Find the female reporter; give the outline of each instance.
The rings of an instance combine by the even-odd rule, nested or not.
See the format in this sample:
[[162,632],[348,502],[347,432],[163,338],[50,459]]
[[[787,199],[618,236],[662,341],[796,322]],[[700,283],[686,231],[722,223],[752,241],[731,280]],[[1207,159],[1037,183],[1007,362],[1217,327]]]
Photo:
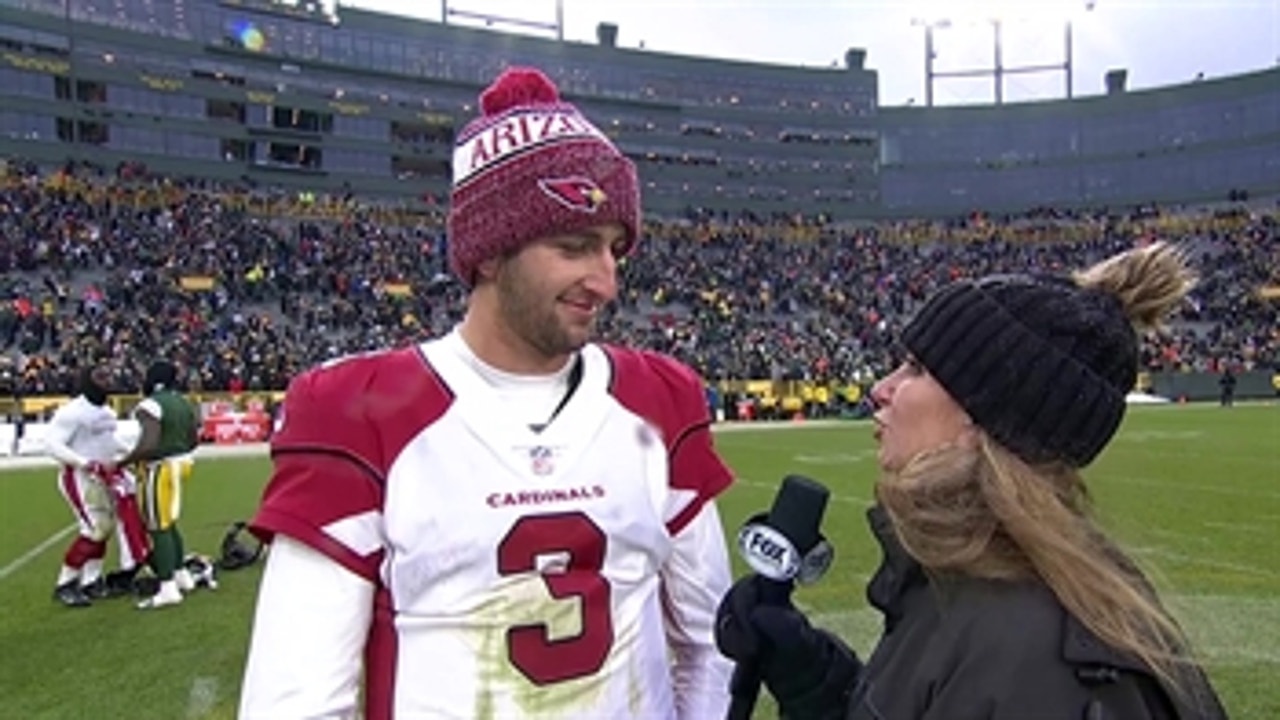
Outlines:
[[1180,254],[1159,242],[1112,257],[1070,278],[999,276],[955,283],[935,294],[905,328],[901,339],[908,358],[872,389],[881,474],[868,518],[883,552],[882,564],[866,589],[870,603],[883,613],[885,633],[864,665],[834,636],[815,629],[793,608],[760,604],[754,579],[738,582],[721,603],[717,639],[722,651],[740,662],[754,659],[785,717],[893,720],[1044,719],[1181,720],[1226,718],[1220,702],[1189,650],[1185,636],[1129,557],[1094,521],[1082,472],[1114,437],[1137,373],[1139,343],[1133,327],[1152,327],[1183,298],[1194,281]]

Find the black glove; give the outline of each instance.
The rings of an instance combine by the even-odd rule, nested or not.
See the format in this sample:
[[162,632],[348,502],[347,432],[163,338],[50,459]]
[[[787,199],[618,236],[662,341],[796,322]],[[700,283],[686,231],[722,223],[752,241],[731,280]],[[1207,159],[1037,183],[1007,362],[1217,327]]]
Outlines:
[[849,697],[862,666],[855,653],[834,635],[812,627],[807,618],[787,598],[783,604],[764,604],[761,597],[761,584],[766,581],[755,574],[736,582],[718,606],[715,639],[721,653],[737,662],[757,662],[765,686],[777,701],[783,717],[795,720],[845,717]]

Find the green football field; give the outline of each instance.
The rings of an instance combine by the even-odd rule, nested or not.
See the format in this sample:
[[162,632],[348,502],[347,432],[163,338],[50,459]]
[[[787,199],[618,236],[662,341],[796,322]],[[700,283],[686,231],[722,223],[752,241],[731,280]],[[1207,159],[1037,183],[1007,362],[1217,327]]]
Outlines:
[[[1280,719],[1280,523],[1280,406],[1269,404],[1222,409],[1215,406],[1134,407],[1119,437],[1087,474],[1103,522],[1142,559],[1192,636],[1231,714],[1237,720]],[[70,531],[70,516],[56,490],[52,468],[0,471],[0,720],[107,718],[188,720],[233,718],[260,567],[222,574],[218,591],[197,591],[181,606],[145,614],[123,599],[102,602],[86,610],[68,610],[51,601],[50,592]],[[788,473],[806,474],[833,490],[824,529],[838,550],[835,564],[821,582],[798,591],[796,600],[864,653],[874,640],[878,617],[866,608],[862,585],[874,568],[876,553],[863,518],[874,476],[874,448],[867,423],[801,424],[720,432],[717,443],[740,477],[721,505],[730,533],[750,514],[769,508],[780,479]],[[226,526],[252,514],[268,470],[266,458],[202,460],[187,488],[183,524],[188,549],[214,556]]]

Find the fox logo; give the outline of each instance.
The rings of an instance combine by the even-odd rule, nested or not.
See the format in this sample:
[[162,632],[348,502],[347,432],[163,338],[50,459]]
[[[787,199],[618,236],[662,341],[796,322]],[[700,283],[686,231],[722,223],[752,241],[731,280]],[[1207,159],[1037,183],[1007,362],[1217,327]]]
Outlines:
[[538,185],[548,196],[572,210],[590,213],[595,213],[607,199],[607,194],[593,181],[584,177],[576,176],[567,178],[538,180]]

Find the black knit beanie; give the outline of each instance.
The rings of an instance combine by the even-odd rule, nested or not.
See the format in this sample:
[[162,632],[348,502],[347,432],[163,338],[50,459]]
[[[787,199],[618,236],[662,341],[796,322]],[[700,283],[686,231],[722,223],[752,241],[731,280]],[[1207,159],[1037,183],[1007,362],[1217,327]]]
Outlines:
[[1010,275],[954,283],[933,296],[909,323],[901,338],[905,347],[992,438],[1030,464],[1058,461],[1080,468],[1090,463],[1114,435],[1125,413],[1125,397],[1135,384],[1138,360],[1138,338],[1118,299],[1105,293],[1081,288],[1069,279]]

